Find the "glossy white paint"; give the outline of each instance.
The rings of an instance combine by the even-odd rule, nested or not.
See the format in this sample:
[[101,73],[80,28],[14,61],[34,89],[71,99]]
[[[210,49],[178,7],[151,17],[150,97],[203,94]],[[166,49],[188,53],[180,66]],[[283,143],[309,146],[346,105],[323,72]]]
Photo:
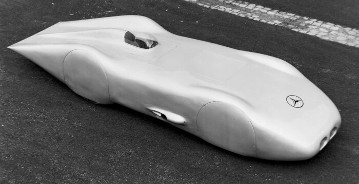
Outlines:
[[[183,37],[172,34],[150,19],[139,16],[119,16],[105,18],[57,23],[45,30],[9,47],[33,61],[69,86],[76,93],[95,102],[104,104],[117,103],[158,118],[179,128],[189,132],[213,144],[238,154],[272,160],[301,160],[310,158],[320,151],[325,137],[329,140],[334,136],[341,123],[340,113],[330,99],[295,68],[286,62],[276,58],[260,54],[237,50],[206,42]],[[143,49],[124,42],[124,36],[128,30],[141,39],[151,39],[157,41],[158,45],[149,49]],[[300,108],[293,107],[295,102],[288,102],[290,94],[296,100],[301,99],[303,104]]]

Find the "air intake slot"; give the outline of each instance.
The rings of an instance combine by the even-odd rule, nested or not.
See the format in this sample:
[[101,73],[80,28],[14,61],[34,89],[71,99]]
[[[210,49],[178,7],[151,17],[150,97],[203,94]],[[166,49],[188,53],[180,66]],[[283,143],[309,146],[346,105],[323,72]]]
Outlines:
[[172,122],[172,123],[181,125],[185,125],[186,121],[185,118],[179,115],[169,111],[156,107],[147,107],[150,111],[158,117],[166,121]]
[[326,137],[324,137],[320,143],[320,150],[321,150],[325,147],[328,142],[328,138]]
[[331,130],[330,135],[330,139],[332,139],[336,134],[338,129],[339,128],[335,127]]

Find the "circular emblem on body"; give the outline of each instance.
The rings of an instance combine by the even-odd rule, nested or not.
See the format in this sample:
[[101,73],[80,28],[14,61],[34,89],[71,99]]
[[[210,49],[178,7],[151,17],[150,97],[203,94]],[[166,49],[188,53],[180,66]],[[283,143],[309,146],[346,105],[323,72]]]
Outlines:
[[289,105],[295,108],[299,108],[303,107],[304,103],[302,99],[299,97],[295,95],[290,95],[288,96],[287,96],[286,100]]

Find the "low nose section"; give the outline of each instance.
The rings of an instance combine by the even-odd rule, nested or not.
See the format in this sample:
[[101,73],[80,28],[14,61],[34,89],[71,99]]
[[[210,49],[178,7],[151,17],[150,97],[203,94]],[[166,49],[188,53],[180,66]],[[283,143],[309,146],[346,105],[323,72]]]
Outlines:
[[317,144],[314,143],[310,145],[305,145],[305,146],[297,144],[289,140],[284,137],[276,136],[271,135],[268,131],[264,131],[257,129],[256,130],[257,156],[260,158],[270,160],[292,161],[303,160],[309,159],[319,152],[319,143]]
[[21,44],[21,42],[16,44],[15,44],[8,47],[10,49],[20,54],[29,59],[62,81],[63,81],[64,77],[63,76],[63,61],[66,55],[70,50],[69,48],[63,45],[39,44]]
[[[274,160],[288,160],[286,161],[304,160],[308,159],[314,156],[322,150],[330,141],[335,135],[340,127],[341,123],[341,119],[339,113],[335,112],[332,112],[333,116],[330,121],[326,122],[327,123],[325,127],[323,127],[314,134],[309,133],[302,129],[300,136],[293,136],[294,134],[279,135],[271,130],[261,129],[255,126],[256,137],[257,153],[258,157],[265,159]],[[308,127],[309,130],[313,127]],[[298,129],[295,130],[299,131]]]

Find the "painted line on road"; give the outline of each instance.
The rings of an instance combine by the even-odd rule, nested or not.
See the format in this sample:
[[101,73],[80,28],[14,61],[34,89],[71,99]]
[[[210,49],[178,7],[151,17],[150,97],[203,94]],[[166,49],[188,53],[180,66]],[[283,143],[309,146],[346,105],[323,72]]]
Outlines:
[[359,48],[359,30],[330,23],[307,17],[300,16],[295,14],[272,9],[264,6],[253,4],[244,1],[234,0],[185,0],[185,1],[194,3],[200,6],[225,12],[257,21],[273,25],[284,27],[292,30],[298,32],[309,35],[318,37],[322,39],[347,45]]

